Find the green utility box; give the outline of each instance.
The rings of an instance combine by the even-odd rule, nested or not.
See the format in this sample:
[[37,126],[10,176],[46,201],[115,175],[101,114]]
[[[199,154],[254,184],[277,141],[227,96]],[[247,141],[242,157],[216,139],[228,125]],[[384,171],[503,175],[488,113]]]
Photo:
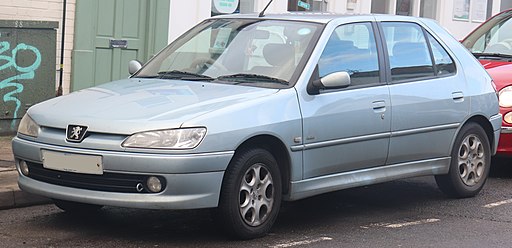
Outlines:
[[0,20],[0,135],[14,133],[17,129],[19,122],[30,106],[55,96],[56,54],[56,31],[59,22],[39,21]]

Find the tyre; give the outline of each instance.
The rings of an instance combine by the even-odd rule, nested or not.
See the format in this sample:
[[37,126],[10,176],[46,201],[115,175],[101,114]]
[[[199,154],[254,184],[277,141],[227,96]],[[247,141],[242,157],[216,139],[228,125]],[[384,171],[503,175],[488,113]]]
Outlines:
[[451,163],[448,175],[439,175],[435,177],[437,184],[441,191],[451,197],[459,198],[472,197],[479,193],[486,181],[490,170],[491,152],[489,140],[485,132],[481,126],[475,123],[468,123],[462,127],[454,143],[451,154]]
[[82,203],[75,202],[63,200],[53,199],[54,204],[59,208],[69,213],[83,214],[88,213],[94,212],[102,208],[102,206],[98,205]]
[[246,149],[237,152],[229,165],[224,177],[220,198],[219,205],[216,211],[216,220],[225,230],[229,235],[239,239],[250,239],[264,236],[271,228],[277,217],[281,203],[282,194],[281,177],[279,168],[275,159],[271,153],[264,149],[258,148]]

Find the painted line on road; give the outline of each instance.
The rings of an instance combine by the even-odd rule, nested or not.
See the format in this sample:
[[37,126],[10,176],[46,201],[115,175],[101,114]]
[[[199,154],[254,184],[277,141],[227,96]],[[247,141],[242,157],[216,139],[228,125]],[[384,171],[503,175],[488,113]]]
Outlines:
[[314,243],[325,241],[330,241],[334,239],[330,237],[319,237],[321,238],[312,239],[308,239],[300,241],[296,241],[279,244],[271,246],[268,247],[272,248],[285,248],[302,245],[308,245]]
[[432,223],[441,221],[439,220],[441,219],[432,218],[430,219],[426,219],[415,221],[399,223],[393,223],[395,224],[387,223],[377,223],[371,224],[367,226],[360,226],[360,228],[367,229],[371,228],[372,227],[376,227],[395,228],[399,228],[416,225]]
[[488,204],[483,206],[485,208],[492,208],[497,207],[503,205],[512,203],[512,199],[507,199],[509,200],[505,200],[493,203]]
[[403,223],[391,224],[383,227],[392,228],[398,228],[415,225],[425,224],[432,223],[440,221],[440,219],[425,219],[423,220],[416,221],[410,222],[405,222]]

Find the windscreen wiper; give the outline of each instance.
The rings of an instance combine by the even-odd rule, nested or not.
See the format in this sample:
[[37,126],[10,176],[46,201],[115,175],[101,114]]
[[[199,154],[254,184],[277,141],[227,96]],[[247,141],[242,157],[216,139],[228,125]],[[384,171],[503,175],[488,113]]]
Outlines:
[[473,53],[474,56],[479,57],[496,57],[503,58],[512,59],[512,55],[500,53]]
[[177,70],[173,70],[171,71],[162,71],[158,72],[158,78],[163,79],[178,79],[182,80],[201,81],[211,81],[215,79],[206,75],[199,74],[183,71]]
[[234,84],[249,83],[258,83],[267,82],[276,83],[284,85],[289,85],[289,82],[285,80],[268,76],[264,75],[256,74],[251,74],[239,73],[241,74],[226,75],[217,77],[216,80],[229,80],[238,81],[238,82]]

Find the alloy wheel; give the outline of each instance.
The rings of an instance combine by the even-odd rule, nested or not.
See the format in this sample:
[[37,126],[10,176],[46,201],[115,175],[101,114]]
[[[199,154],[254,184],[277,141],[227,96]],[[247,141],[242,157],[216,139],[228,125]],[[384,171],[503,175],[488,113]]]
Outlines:
[[240,186],[239,195],[239,210],[243,220],[247,225],[255,227],[261,225],[270,216],[274,203],[274,190],[273,179],[270,173],[264,164],[257,163],[251,166],[245,173]]

